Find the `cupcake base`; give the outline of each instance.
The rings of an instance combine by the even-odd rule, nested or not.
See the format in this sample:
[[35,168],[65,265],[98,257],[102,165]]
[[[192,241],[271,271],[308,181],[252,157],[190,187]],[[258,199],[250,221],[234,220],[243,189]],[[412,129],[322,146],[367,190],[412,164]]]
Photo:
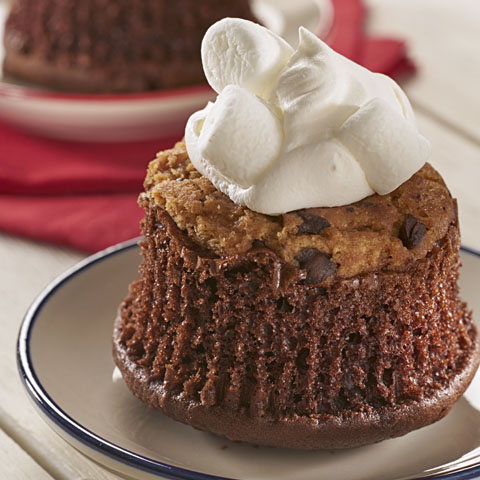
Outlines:
[[268,446],[307,450],[334,449],[344,449],[367,445],[403,435],[411,431],[431,424],[443,418],[462,395],[473,378],[478,366],[479,346],[477,342],[468,358],[463,370],[452,379],[448,387],[438,391],[431,397],[417,402],[391,407],[368,408],[363,411],[347,412],[337,415],[320,414],[309,417],[294,416],[290,418],[276,419],[269,416],[254,418],[243,412],[234,414],[222,406],[203,406],[182,396],[172,397],[161,382],[151,382],[148,369],[139,366],[129,358],[126,350],[121,341],[121,315],[116,319],[114,352],[115,360],[129,389],[141,400],[150,407],[161,411],[171,418],[199,429],[219,435],[234,441],[244,441]]
[[479,342],[471,314],[458,297],[457,280],[459,233],[456,219],[426,257],[411,263],[402,271],[375,271],[346,279],[334,278],[320,285],[302,278],[302,271],[294,268],[269,249],[259,245],[243,255],[220,257],[199,247],[179,228],[162,208],[146,206],[145,240],[142,244],[144,261],[140,268],[139,280],[131,285],[130,295],[121,306],[115,326],[113,347],[115,360],[129,388],[140,400],[177,420],[228,438],[273,446],[303,449],[334,449],[361,446],[401,435],[434,422],[445,416],[471,381],[479,363]]

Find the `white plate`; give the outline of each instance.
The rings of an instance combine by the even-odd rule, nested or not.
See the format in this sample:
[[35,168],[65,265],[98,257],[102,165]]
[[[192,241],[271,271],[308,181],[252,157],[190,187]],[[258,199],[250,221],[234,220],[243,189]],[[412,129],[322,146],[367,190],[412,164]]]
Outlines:
[[[191,113],[202,108],[210,100],[215,98],[214,92],[206,85],[137,94],[98,95],[67,94],[41,89],[32,85],[21,84],[3,76],[1,68],[3,61],[3,29],[7,14],[7,3],[0,1],[0,119],[41,135],[55,138],[85,141],[117,142],[174,136],[181,136],[187,119]],[[252,0],[252,8],[260,21],[295,44],[298,26],[303,25],[321,35],[325,34],[331,24],[332,12],[330,0]]]
[[[140,256],[138,246],[130,242],[94,255],[60,277],[41,294],[27,314],[19,334],[18,355],[20,374],[28,392],[40,414],[57,433],[85,454],[111,469],[136,478],[211,479],[217,477],[256,480],[316,480],[320,479],[379,480],[414,478],[444,478],[467,479],[480,476],[480,374],[476,377],[464,397],[460,399],[446,418],[433,425],[399,438],[374,445],[346,451],[303,452],[234,443],[176,422],[146,407],[131,394],[122,382],[112,381],[113,362],[111,354],[112,325],[118,305],[127,292],[127,286],[135,277]],[[480,254],[462,251],[461,291],[474,310],[480,311],[478,284],[480,276]]]

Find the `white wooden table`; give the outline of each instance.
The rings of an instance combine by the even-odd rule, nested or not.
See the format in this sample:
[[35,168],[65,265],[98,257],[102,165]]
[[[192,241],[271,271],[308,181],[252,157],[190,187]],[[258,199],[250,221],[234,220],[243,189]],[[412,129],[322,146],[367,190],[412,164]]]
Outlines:
[[[480,0],[369,0],[370,7],[369,28],[372,32],[390,35],[395,34],[408,40],[412,56],[420,67],[419,74],[404,86],[416,110],[419,129],[433,144],[433,163],[443,175],[459,203],[464,245],[480,251]],[[0,234],[0,303],[1,307],[0,368],[0,479],[116,479],[120,478],[87,459],[63,441],[35,413],[21,385],[15,361],[15,347],[17,332],[24,313],[37,294],[58,274],[84,257],[82,253],[62,248],[54,247]]]

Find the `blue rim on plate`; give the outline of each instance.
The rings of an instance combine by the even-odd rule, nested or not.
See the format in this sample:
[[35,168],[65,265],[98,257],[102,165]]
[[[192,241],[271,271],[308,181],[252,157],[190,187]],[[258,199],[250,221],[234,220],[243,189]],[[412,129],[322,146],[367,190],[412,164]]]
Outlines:
[[[58,277],[42,291],[28,310],[21,325],[17,342],[17,362],[21,379],[29,395],[34,402],[54,424],[74,439],[89,448],[129,467],[154,475],[160,475],[172,480],[234,480],[234,479],[202,473],[167,464],[138,454],[107,441],[81,425],[62,410],[49,395],[40,382],[36,374],[30,353],[31,334],[37,317],[48,300],[61,286],[79,273],[100,262],[117,254],[137,246],[138,238],[108,248],[89,257],[77,264]],[[428,476],[415,477],[415,480],[433,479],[464,480],[476,479],[480,474],[480,458],[478,463],[472,466],[462,467],[453,472]],[[461,247],[464,252],[480,257],[480,252],[467,247]]]

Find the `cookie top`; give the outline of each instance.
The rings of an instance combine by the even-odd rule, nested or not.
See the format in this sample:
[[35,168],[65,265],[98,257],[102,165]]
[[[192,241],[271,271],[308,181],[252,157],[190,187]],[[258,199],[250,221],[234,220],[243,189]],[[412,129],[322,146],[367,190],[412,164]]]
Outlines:
[[276,216],[265,215],[236,204],[215,188],[209,180],[201,175],[190,162],[184,142],[178,142],[173,149],[160,152],[150,164],[145,182],[145,193],[140,196],[140,204],[165,209],[180,229],[184,230],[192,240],[221,257],[242,254],[252,249],[265,247],[274,251],[287,262],[307,271],[307,277],[314,283],[322,282],[334,273],[340,278],[349,278],[362,273],[380,270],[399,271],[428,253],[436,241],[444,237],[450,224],[457,219],[456,203],[440,175],[428,164],[390,194],[382,195],[375,194],[350,205],[299,210]]

